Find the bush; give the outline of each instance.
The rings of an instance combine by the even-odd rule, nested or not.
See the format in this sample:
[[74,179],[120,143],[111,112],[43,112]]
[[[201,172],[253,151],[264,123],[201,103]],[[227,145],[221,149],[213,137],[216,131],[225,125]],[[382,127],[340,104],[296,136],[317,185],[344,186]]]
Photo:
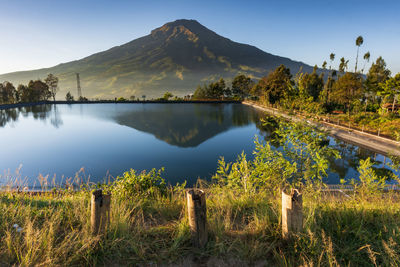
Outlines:
[[167,187],[165,180],[161,176],[161,174],[164,170],[164,168],[157,170],[153,168],[153,169],[147,172],[145,170],[138,174],[132,169],[129,171],[124,173],[122,177],[118,176],[115,181],[111,184],[110,188],[112,192],[112,194],[120,198],[128,198],[140,195],[144,197],[149,197],[154,196],[158,194],[165,194]]
[[355,191],[359,193],[361,198],[363,199],[370,196],[377,194],[384,188],[385,184],[385,177],[379,177],[373,167],[373,163],[371,161],[369,157],[365,160],[360,160],[360,165],[358,168],[359,174],[360,172],[359,180],[352,180],[351,183],[354,187]]

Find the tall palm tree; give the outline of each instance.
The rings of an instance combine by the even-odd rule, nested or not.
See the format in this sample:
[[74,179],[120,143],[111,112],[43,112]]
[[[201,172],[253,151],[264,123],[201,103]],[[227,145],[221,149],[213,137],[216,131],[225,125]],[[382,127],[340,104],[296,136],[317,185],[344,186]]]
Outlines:
[[329,68],[331,69],[332,64],[335,58],[335,55],[336,54],[332,53],[330,55],[330,67]]
[[364,54],[363,59],[365,60],[364,63],[362,70],[362,74],[363,73],[367,62],[368,63],[369,63],[370,57],[370,53],[368,50],[368,52]]
[[364,41],[362,36],[358,36],[356,40],[357,52],[356,61],[355,68],[355,72],[357,72],[358,59],[359,51],[360,46],[363,44],[363,40]]

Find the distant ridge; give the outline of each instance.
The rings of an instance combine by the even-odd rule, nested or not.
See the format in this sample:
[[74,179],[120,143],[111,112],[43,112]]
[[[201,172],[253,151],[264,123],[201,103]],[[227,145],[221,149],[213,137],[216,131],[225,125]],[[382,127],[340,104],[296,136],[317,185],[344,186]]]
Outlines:
[[312,72],[312,67],[301,62],[294,61],[288,58],[278,56],[267,53],[251,45],[237,43],[219,35],[205,27],[195,20],[179,19],[152,30],[150,34],[127,43],[96,54],[91,55],[82,59],[62,64],[49,68],[11,73],[0,75],[0,82],[7,80],[17,85],[39,77],[43,79],[51,72],[60,78],[60,91],[56,97],[61,100],[69,90],[76,96],[76,73],[80,73],[83,95],[92,98],[112,98],[121,96],[128,97],[132,95],[139,97],[145,94],[147,98],[159,97],[167,90],[178,95],[182,95],[194,92],[196,85],[222,78],[230,79],[239,73],[250,75],[254,78],[260,78],[281,64],[285,65],[291,69],[293,75],[302,67],[305,72]]

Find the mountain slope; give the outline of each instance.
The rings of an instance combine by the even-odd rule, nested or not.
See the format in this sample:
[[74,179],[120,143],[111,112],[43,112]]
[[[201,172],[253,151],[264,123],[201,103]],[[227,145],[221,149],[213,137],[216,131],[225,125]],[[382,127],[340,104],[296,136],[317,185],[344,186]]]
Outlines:
[[0,81],[6,80],[15,83],[27,83],[30,79],[45,78],[48,73],[53,73],[60,78],[60,92],[57,97],[62,99],[67,91],[76,92],[76,78],[75,73],[80,73],[83,94],[88,97],[109,98],[116,96],[136,96],[159,97],[167,90],[179,95],[192,93],[197,85],[218,79],[222,77],[229,79],[240,73],[248,74],[255,78],[260,78],[281,64],[287,65],[294,74],[302,67],[304,71],[312,71],[311,67],[303,63],[294,61],[267,53],[253,46],[234,42],[215,33],[194,20],[178,20],[166,24],[154,30],[150,34],[127,43],[76,61],[60,64],[54,67],[30,71],[18,72],[0,75]]

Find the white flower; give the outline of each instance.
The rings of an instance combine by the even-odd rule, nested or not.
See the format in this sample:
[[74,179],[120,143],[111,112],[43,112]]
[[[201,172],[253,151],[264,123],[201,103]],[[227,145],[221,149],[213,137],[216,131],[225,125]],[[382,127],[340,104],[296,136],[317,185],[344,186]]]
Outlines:
[[14,224],[13,226],[14,228],[18,228],[20,226],[18,224]]
[[20,232],[24,229],[20,227],[19,227],[15,230],[18,232]]

